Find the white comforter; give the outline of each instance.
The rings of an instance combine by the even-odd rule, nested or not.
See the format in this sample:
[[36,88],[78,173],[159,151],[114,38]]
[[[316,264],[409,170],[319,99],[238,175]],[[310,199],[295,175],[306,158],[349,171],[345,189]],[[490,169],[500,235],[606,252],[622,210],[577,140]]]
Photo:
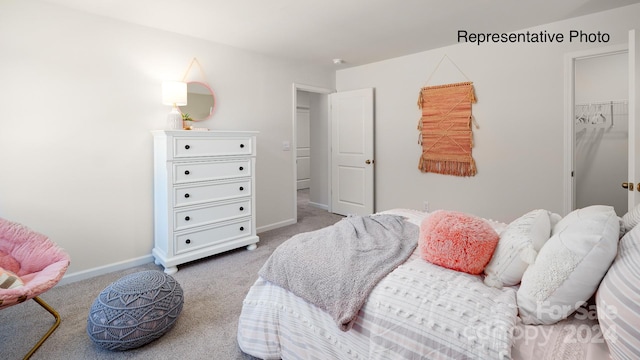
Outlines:
[[[516,325],[517,313],[515,290],[511,288],[497,289],[485,286],[481,277],[446,269],[424,261],[415,254],[381,281],[373,290],[362,308],[352,329],[343,333],[329,315],[292,294],[259,278],[246,296],[240,318],[237,337],[240,348],[248,354],[264,359],[451,359],[509,359],[511,354],[512,332]],[[419,223],[420,219],[414,216],[412,220]]]

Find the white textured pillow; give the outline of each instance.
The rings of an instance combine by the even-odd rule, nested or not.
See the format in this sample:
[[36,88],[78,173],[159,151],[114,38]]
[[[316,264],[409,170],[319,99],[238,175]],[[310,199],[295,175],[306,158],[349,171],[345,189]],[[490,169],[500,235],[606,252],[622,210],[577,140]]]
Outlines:
[[[574,210],[558,221],[552,227],[552,231],[551,235],[554,235],[565,229],[570,225],[574,224],[582,220],[586,220],[606,214],[609,215],[612,210],[615,216],[615,211],[612,206],[604,205],[593,205],[583,208]],[[619,225],[620,227],[620,220]]]
[[613,359],[640,359],[640,227],[636,226],[620,240],[617,256],[601,283],[596,294],[597,313],[601,332],[604,336]]
[[553,229],[558,222],[562,219],[562,216],[556,213],[551,212],[549,213],[550,215],[551,228],[553,231]]
[[639,222],[640,224],[640,204],[635,206],[632,210],[628,212],[622,217],[622,221],[624,228],[624,232],[627,232],[632,230]]
[[515,285],[521,282],[523,274],[529,265],[534,263],[537,253],[550,237],[551,230],[550,215],[547,210],[539,209],[529,212],[510,223],[505,230],[501,233],[499,241],[493,256],[483,272],[487,275],[483,281],[486,285],[498,288]]
[[520,316],[525,324],[553,324],[565,318],[572,313],[592,296],[616,255],[620,228],[620,222],[612,206],[597,205],[573,211],[555,225],[551,237],[539,252],[534,264],[529,266],[523,275],[517,298]]

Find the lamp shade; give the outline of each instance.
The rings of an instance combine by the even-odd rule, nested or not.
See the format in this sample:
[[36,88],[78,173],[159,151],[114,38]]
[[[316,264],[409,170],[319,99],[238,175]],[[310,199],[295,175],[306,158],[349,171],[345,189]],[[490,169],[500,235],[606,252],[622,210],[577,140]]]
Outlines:
[[162,84],[162,101],[164,105],[169,105],[182,106],[187,105],[187,83],[178,81],[164,81]]

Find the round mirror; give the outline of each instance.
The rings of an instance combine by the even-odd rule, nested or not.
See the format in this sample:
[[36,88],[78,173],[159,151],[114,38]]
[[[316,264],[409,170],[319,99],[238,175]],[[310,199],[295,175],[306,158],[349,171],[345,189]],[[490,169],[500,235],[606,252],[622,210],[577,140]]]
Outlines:
[[187,105],[179,107],[182,114],[188,113],[194,121],[200,121],[209,119],[213,114],[216,104],[215,97],[213,91],[205,82],[187,82]]

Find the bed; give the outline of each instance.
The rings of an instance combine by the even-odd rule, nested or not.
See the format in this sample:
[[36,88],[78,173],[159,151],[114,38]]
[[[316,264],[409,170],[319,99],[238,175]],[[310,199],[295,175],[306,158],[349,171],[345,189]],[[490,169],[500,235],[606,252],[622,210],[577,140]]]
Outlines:
[[[354,317],[347,323],[321,303],[303,297],[295,287],[284,286],[262,271],[245,298],[238,325],[237,340],[242,351],[260,359],[605,359],[640,359],[640,314],[640,227],[634,227],[640,217],[640,208],[619,219],[611,207],[597,206],[574,211],[563,218],[545,210],[534,210],[507,224],[481,218],[499,237],[479,275],[425,260],[425,243],[436,230],[433,219],[459,213],[443,211],[428,213],[413,210],[397,209],[372,215],[402,216],[404,222],[419,229],[415,247],[387,273],[380,275],[357,308]],[[440,226],[465,230],[463,226],[440,222]]]

